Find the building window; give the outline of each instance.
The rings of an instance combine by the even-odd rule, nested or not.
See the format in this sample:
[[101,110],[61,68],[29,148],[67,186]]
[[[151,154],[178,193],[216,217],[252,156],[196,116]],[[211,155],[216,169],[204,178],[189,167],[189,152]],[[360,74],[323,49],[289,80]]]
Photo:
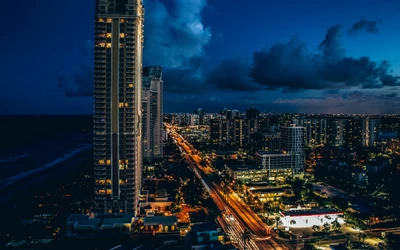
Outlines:
[[124,19],[120,19],[120,22],[123,23],[126,21]]
[[106,36],[107,38],[111,38],[112,36],[112,34],[111,33],[107,33]]
[[101,24],[102,22],[103,24],[104,20],[103,18],[99,18],[98,20]]
[[111,23],[112,21],[112,19],[111,18],[107,18],[107,23]]
[[123,38],[125,38],[125,34],[124,33],[120,33],[120,37]]

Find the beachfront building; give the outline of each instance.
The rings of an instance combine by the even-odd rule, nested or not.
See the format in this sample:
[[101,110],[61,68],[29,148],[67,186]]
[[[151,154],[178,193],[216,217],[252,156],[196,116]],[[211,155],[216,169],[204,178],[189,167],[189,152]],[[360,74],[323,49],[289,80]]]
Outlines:
[[142,160],[142,138],[141,133],[142,99],[142,60],[144,17],[144,10],[142,0],[96,0],[94,52],[94,153],[95,213],[113,213],[134,214],[138,211],[139,194],[141,186]]

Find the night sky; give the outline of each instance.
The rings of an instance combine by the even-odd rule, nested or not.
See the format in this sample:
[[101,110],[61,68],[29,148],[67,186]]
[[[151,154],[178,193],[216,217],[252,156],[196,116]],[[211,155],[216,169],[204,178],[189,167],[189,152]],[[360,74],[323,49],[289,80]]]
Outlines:
[[[400,109],[399,85],[400,81],[400,1],[396,0],[282,0],[278,1],[259,0],[146,0],[144,65],[162,65],[164,69],[164,112],[190,112],[199,107],[208,112],[216,112],[223,108],[244,110],[253,106],[267,112],[360,113],[398,113]],[[2,25],[1,55],[0,114],[91,114],[93,109],[93,72],[94,0],[41,0],[0,1],[0,17]]]

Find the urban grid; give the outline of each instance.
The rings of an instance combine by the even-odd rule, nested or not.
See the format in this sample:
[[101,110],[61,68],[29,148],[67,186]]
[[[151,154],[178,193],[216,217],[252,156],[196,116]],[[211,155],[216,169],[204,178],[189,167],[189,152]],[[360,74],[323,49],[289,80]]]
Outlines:
[[[276,249],[400,249],[400,114],[365,114],[278,112],[258,107],[257,102],[245,108],[234,106],[228,103],[224,109],[213,110],[200,104],[190,112],[165,112],[167,100],[164,94],[169,84],[168,70],[162,65],[143,66],[147,56],[143,52],[146,39],[153,34],[147,34],[145,20],[147,15],[153,15],[142,0],[96,0],[94,24],[94,74],[91,84],[94,93],[93,114],[89,119],[92,126],[82,131],[93,141],[85,150],[91,155],[83,158],[69,170],[61,170],[53,176],[63,176],[63,181],[54,181],[52,185],[42,190],[31,190],[34,195],[15,193],[25,200],[8,207],[11,215],[6,220],[2,243],[7,249],[185,249],[196,250],[243,249],[249,250]],[[11,178],[10,185],[0,182],[5,191],[1,194],[12,194]]]

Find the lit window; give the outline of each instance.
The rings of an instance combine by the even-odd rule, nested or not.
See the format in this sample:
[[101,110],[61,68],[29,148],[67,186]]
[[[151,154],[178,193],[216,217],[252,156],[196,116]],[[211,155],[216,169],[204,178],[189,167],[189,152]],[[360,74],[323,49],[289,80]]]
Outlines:
[[107,18],[107,23],[111,23],[112,21],[112,19],[111,18]]
[[104,160],[100,160],[99,159],[98,164],[103,165],[104,164]]
[[120,22],[123,23],[126,21],[124,19],[120,19]]
[[111,38],[112,36],[112,34],[111,33],[107,33],[106,36],[107,38]]
[[104,22],[104,19],[103,18],[99,18],[99,20],[98,21],[102,23]]
[[106,165],[110,165],[111,163],[111,161],[110,160],[106,160]]
[[97,42],[96,47],[105,47],[105,43],[98,43]]
[[111,48],[111,43],[107,43],[106,46],[107,48]]
[[112,193],[111,190],[112,189],[107,189],[106,192],[107,195],[110,195]]
[[125,37],[125,34],[124,33],[120,33],[120,37],[123,38]]
[[133,88],[133,84],[129,84],[129,87],[132,88]]
[[119,107],[121,108],[124,107],[124,103],[119,103]]
[[125,103],[125,107],[128,107],[128,103]]

